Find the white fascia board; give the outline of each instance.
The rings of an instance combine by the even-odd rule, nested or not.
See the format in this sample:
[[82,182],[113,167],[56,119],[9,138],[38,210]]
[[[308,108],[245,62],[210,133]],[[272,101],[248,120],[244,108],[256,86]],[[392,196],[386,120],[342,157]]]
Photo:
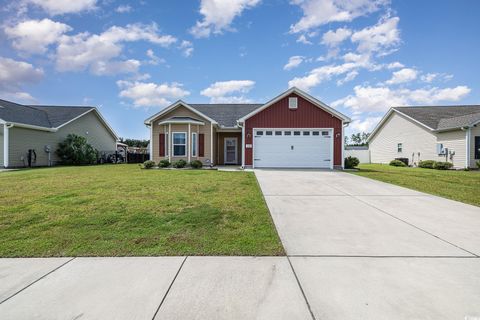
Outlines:
[[295,93],[300,96],[309,101],[316,106],[324,110],[342,120],[346,123],[351,122],[351,119],[345,115],[332,108],[326,104],[307,93],[295,87],[293,87],[266,103],[261,107],[255,110],[241,118],[238,121],[243,123],[244,121],[267,108],[284,98],[293,93]]
[[174,103],[157,113],[145,120],[144,122],[146,125],[150,125],[152,121],[164,114],[180,106],[183,106],[189,110],[202,117],[207,120],[213,124],[217,124],[217,122],[199,111],[190,106],[186,103],[181,100],[178,100],[178,101]]
[[21,123],[11,122],[5,122],[6,125],[11,124],[16,127],[31,129],[43,131],[51,132],[55,132],[58,130],[55,128],[51,128],[39,126],[25,124]]

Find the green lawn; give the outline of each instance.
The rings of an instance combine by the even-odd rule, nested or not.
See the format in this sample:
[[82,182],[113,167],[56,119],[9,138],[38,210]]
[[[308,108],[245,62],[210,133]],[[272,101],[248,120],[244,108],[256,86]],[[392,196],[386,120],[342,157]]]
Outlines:
[[79,256],[139,256],[172,255],[283,255],[284,251],[253,173],[241,172],[224,172],[201,170],[141,170],[138,165],[105,165],[81,167],[62,167],[13,171],[0,173],[0,257]]
[[450,170],[446,171],[430,169],[402,167],[395,167],[387,165],[373,164],[361,164],[358,171],[352,173],[362,176],[394,184],[427,193],[436,195],[470,204],[480,206],[480,171],[460,171]]

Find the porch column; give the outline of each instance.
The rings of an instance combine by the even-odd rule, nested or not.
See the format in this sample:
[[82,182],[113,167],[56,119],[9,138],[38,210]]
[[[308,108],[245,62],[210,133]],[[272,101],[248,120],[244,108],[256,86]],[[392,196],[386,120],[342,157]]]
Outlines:
[[186,140],[187,145],[188,159],[189,164],[191,161],[191,129],[191,125],[192,124],[188,123],[188,138]]
[[4,157],[3,165],[6,169],[9,165],[9,129],[10,127],[6,124],[3,125],[4,131],[4,143],[3,148],[4,146],[4,153],[3,155]]
[[471,144],[471,129],[469,126],[466,131],[466,140],[465,138],[466,144],[466,161],[465,168],[469,168],[470,166],[470,158],[471,154],[470,150]]
[[242,131],[241,146],[242,168],[245,168],[245,149],[246,145],[245,140],[245,122],[242,126]]
[[213,154],[213,125],[211,122],[210,142],[210,153],[211,165],[215,164],[214,163]]
[[172,147],[172,142],[173,136],[171,130],[171,125],[169,122],[168,137],[168,158],[170,163],[171,161],[171,157],[173,152]]
[[154,122],[150,122],[150,136],[149,153],[149,160],[153,160],[153,130]]

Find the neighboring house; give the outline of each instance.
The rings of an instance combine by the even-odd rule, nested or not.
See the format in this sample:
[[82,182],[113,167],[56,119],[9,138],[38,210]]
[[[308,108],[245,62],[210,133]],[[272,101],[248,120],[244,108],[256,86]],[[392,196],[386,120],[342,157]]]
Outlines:
[[472,106],[435,106],[413,107],[395,107],[390,109],[371,134],[368,140],[372,163],[387,163],[396,158],[408,158],[411,164],[418,165],[418,161],[423,160],[448,161],[453,163],[455,168],[476,167],[475,161],[480,159],[480,105]]
[[346,145],[345,148],[344,154],[345,158],[350,157],[348,156],[355,157],[358,159],[360,163],[370,163],[370,151],[368,146],[350,146]]
[[350,122],[349,118],[306,93],[296,88],[292,88],[264,104],[190,104],[180,101],[173,104],[146,120],[145,124],[151,128],[150,158],[156,162],[162,159],[173,161],[180,159],[188,161],[197,159],[206,164],[213,165],[233,164],[257,168],[263,167],[338,168],[343,167],[343,129]]
[[99,151],[114,151],[116,147],[117,135],[101,115],[95,107],[54,106],[22,105],[0,99],[0,167],[26,167],[31,160],[32,166],[46,166],[53,165],[60,160],[56,154],[58,143],[63,141],[67,135],[72,133],[77,135],[86,137],[89,144]]

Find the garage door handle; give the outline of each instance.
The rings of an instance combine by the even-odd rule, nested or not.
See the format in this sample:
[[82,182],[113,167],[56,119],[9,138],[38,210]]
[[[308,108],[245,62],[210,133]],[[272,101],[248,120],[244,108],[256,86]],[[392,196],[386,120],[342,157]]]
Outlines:
[[254,161],[260,161],[262,159],[254,159]]
[[291,150],[294,150],[294,146],[292,144],[291,146]]

